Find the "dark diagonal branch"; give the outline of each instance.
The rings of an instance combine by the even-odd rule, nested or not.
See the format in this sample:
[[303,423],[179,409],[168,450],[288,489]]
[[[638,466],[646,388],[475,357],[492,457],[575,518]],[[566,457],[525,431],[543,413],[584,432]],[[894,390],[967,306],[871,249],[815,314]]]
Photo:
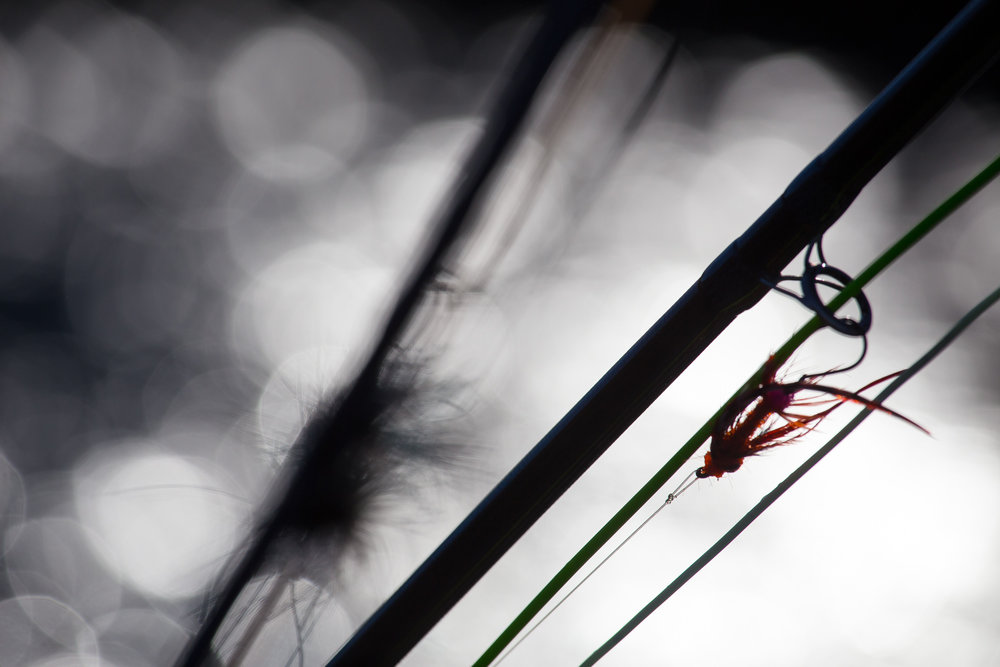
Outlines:
[[[281,486],[275,490],[273,508],[260,525],[245,553],[240,557],[206,619],[180,659],[178,665],[197,667],[206,663],[215,636],[243,588],[260,572],[276,540],[291,528],[306,529],[316,513],[323,511],[318,502],[330,494],[328,472],[341,463],[343,444],[363,437],[380,409],[377,387],[387,359],[405,332],[430,285],[440,272],[442,262],[467,228],[473,210],[525,118],[541,82],[561,50],[579,27],[587,23],[600,7],[600,0],[557,0],[551,7],[504,87],[479,140],[463,166],[432,231],[432,235],[401,290],[399,296],[354,383],[336,404],[319,410],[300,435],[296,447],[301,451],[297,462]],[[384,664],[380,659],[353,664]]]
[[1000,0],[976,0],[968,5],[889,85],[855,121],[793,181],[773,205],[710,265],[703,275],[533,449],[374,615],[327,666],[388,665],[397,663],[550,506],[586,470],[739,313],[753,306],[767,291],[760,278],[776,276],[805,246],[831,226],[887,162],[995,59],[1000,47]]

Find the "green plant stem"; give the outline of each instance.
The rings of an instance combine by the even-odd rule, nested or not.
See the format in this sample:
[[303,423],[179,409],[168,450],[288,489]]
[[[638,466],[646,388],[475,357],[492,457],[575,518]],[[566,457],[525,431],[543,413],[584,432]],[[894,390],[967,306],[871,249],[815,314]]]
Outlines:
[[[725,406],[746,390],[756,385],[764,375],[763,364],[709,419],[622,507],[550,580],[476,661],[473,667],[483,667],[491,663],[566,584],[666,483],[709,437]],[[864,288],[870,281],[923,238],[1000,174],[1000,155],[930,213],[877,258],[828,303],[830,309],[835,312]],[[818,316],[811,319],[788,339],[774,354],[780,366],[813,334],[825,325]]]
[[[736,538],[746,528],[808,471],[830,452],[874,411],[870,408],[865,408],[840,431],[812,456],[769,493],[700,557],[585,661],[582,666],[593,665],[616,645]],[[876,396],[875,402],[880,404],[942,352],[973,322],[1000,299],[999,287],[964,316],[927,352]]]

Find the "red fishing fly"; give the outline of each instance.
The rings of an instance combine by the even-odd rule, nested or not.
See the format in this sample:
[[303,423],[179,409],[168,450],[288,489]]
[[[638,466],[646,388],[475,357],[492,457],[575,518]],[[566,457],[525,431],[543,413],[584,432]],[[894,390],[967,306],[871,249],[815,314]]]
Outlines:
[[[845,402],[853,402],[889,414],[906,422],[927,433],[925,429],[906,417],[863,396],[858,393],[899,375],[900,371],[879,379],[854,392],[818,384],[818,380],[829,373],[807,376],[797,382],[785,383],[775,380],[779,364],[772,355],[765,366],[763,379],[757,386],[742,393],[727,405],[717,422],[713,431],[709,452],[705,454],[705,465],[695,472],[698,478],[714,477],[719,478],[724,474],[738,471],[746,457],[755,455],[767,449],[789,444],[815,428],[821,420]],[[811,391],[831,396],[834,405],[813,414],[796,414],[788,410],[824,403],[813,400],[801,400],[794,396],[801,391]],[[780,418],[784,423],[776,426],[776,418]]]

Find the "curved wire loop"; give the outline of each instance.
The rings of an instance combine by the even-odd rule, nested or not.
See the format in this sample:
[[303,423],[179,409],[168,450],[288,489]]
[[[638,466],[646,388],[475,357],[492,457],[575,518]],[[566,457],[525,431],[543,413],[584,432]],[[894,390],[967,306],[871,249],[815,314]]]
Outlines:
[[[872,311],[870,303],[864,293],[860,291],[853,297],[860,311],[859,319],[855,320],[849,317],[838,317],[819,296],[817,285],[831,287],[840,291],[852,280],[851,276],[838,268],[824,264],[807,266],[800,279],[802,292],[801,303],[812,310],[832,328],[845,335],[862,337],[866,336],[872,325]],[[820,279],[819,275],[832,278],[834,282]]]
[[[805,257],[803,273],[800,277],[781,275],[773,282],[761,279],[771,288],[795,299],[818,315],[828,326],[845,335],[856,337],[865,337],[872,326],[872,307],[862,290],[852,297],[859,310],[858,320],[845,316],[840,318],[820,297],[818,287],[820,285],[840,291],[853,280],[849,274],[827,263],[822,248],[822,236],[808,245]],[[779,285],[780,282],[794,280],[800,283],[801,295]],[[814,248],[820,261],[814,265],[811,260]]]
[[[857,320],[847,316],[839,317],[819,295],[819,285],[834,289],[839,293],[854,279],[846,272],[827,263],[822,248],[822,235],[807,247],[802,275],[798,277],[781,275],[773,282],[762,279],[765,284],[777,291],[793,298],[811,310],[833,329],[847,336],[862,338],[862,349],[860,355],[853,364],[817,375],[805,375],[801,380],[848,371],[860,365],[866,356],[868,347],[867,334],[872,325],[872,307],[864,292],[860,291],[852,297],[858,308],[859,315]],[[797,294],[791,290],[780,286],[779,283],[793,280],[799,282],[802,294]],[[818,258],[818,263],[812,263],[812,253],[815,248]]]
[[820,378],[835,374],[849,371],[857,367],[862,363],[866,356],[868,348],[868,343],[866,334],[861,336],[862,345],[862,349],[860,354],[856,361],[849,365],[821,373],[803,375],[798,382],[803,382],[812,378]]

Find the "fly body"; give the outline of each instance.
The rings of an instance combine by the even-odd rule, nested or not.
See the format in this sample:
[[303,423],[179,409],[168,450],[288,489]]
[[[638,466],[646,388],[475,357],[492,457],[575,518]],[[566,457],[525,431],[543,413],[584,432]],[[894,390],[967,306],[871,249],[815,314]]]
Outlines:
[[[892,415],[926,432],[927,431],[911,420],[863,396],[858,393],[899,375],[895,373],[879,379],[854,392],[818,384],[818,380],[830,372],[807,377],[788,384],[775,379],[779,365],[772,355],[765,367],[764,376],[759,384],[736,397],[721,414],[713,430],[709,452],[705,456],[705,464],[695,472],[698,478],[714,477],[719,478],[726,473],[736,472],[742,465],[744,458],[755,455],[767,449],[789,444],[815,428],[821,420],[846,402],[853,402]],[[797,393],[804,391],[830,395],[831,406],[811,414],[799,414],[796,410],[828,402],[796,398]]]

